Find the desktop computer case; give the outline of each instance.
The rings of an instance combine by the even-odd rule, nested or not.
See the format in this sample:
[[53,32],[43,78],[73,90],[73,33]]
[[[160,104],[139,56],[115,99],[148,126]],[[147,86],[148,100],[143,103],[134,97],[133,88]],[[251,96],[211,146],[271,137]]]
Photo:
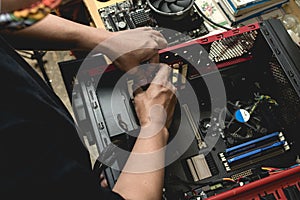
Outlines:
[[[267,117],[265,126],[268,131],[274,132],[278,131],[283,134],[284,142],[279,154],[269,156],[267,151],[255,156],[251,156],[237,165],[228,163],[229,159],[222,160],[220,152],[224,152],[231,148],[245,147],[244,143],[257,141],[269,134],[264,133],[246,141],[234,143],[232,138],[227,140],[225,136],[219,139],[214,148],[209,154],[205,154],[206,164],[210,169],[210,176],[201,180],[193,180],[192,170],[187,164],[187,160],[201,153],[196,143],[175,162],[166,168],[166,175],[164,199],[207,199],[211,200],[238,199],[256,200],[261,199],[300,199],[300,137],[299,133],[300,123],[300,55],[299,47],[293,43],[280,21],[273,19],[245,26],[215,35],[186,42],[160,51],[161,62],[166,63],[173,67],[188,66],[184,73],[185,78],[193,84],[205,95],[205,86],[198,86],[203,84],[200,79],[204,76],[210,76],[211,71],[200,66],[192,65],[189,59],[196,56],[192,51],[194,45],[201,45],[208,53],[210,60],[214,62],[224,81],[228,102],[241,106],[249,97],[248,103],[254,101],[251,96],[254,90],[265,91],[265,96],[261,98],[276,100],[269,100],[265,109],[270,109],[275,101],[277,106],[270,116],[264,111],[257,113]],[[99,152],[104,152],[112,141],[128,140],[119,124],[114,119],[113,113],[109,110],[112,103],[120,113],[126,113],[123,121],[130,120],[128,131],[137,131],[138,127],[130,95],[123,95],[122,89],[127,90],[126,87],[120,89],[115,98],[111,100],[111,91],[118,79],[123,73],[112,65],[107,66],[102,56],[86,59],[89,67],[84,72],[84,80],[74,80],[76,71],[82,63],[80,60],[60,63],[60,68],[72,102],[76,119],[81,129],[89,144],[95,144]],[[116,160],[113,168],[105,168],[105,174],[111,188],[117,179],[120,172],[116,168],[121,168]],[[230,177],[234,182],[234,186],[228,187],[224,184],[209,184],[217,180]],[[260,170],[265,166],[276,167],[277,171],[272,173]],[[240,176],[248,170],[253,170],[246,180],[240,181]],[[201,99],[202,104],[201,111],[207,111],[210,103]],[[99,85],[93,83],[97,76],[101,76],[105,84]],[[179,56],[183,52],[191,52],[191,56],[187,60]],[[183,83],[175,82],[179,92],[185,89]],[[180,118],[185,114],[175,113],[174,118]],[[265,151],[266,144],[258,150]],[[183,67],[178,70],[183,75]],[[201,122],[206,119],[199,118],[199,125]],[[247,162],[253,158],[253,163]],[[176,180],[172,177],[176,173]],[[187,122],[186,126],[191,127]]]

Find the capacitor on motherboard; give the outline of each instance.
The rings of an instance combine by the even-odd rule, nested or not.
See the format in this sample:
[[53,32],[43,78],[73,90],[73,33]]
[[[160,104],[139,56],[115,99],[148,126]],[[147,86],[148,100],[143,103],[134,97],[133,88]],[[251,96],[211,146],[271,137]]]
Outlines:
[[120,12],[116,14],[117,24],[117,25],[120,31],[121,30],[125,30],[127,26],[127,23],[123,20],[124,18],[124,13],[122,12]]
[[126,29],[127,24],[123,21],[119,21],[121,22],[118,22],[118,26],[120,30],[122,30]]
[[236,120],[239,122],[244,123],[248,122],[250,118],[250,114],[247,110],[243,109],[238,109],[235,113],[234,115]]

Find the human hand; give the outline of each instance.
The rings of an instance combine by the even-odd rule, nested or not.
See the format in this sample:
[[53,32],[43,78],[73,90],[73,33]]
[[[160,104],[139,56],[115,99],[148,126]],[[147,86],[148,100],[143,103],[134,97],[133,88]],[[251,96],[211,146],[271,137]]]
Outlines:
[[149,27],[142,27],[144,28],[139,28],[125,31],[115,32],[112,37],[109,38],[102,42],[101,41],[100,47],[106,56],[119,68],[124,71],[129,71],[133,72],[137,71],[134,68],[138,66],[142,63],[148,61],[151,63],[159,63],[159,59],[158,50],[162,49],[167,47],[167,43],[164,37],[158,32]]
[[106,178],[103,172],[100,174],[100,184],[102,188],[108,188],[108,186],[109,186]]
[[146,134],[147,136],[151,136],[159,132],[163,127],[169,128],[170,124],[171,124],[176,102],[176,98],[175,93],[176,93],[176,89],[169,80],[169,77],[172,69],[168,65],[164,64],[160,64],[160,68],[150,85],[148,89],[144,91],[140,88],[135,91],[135,97],[134,99],[136,112],[140,122],[141,128],[147,129]]

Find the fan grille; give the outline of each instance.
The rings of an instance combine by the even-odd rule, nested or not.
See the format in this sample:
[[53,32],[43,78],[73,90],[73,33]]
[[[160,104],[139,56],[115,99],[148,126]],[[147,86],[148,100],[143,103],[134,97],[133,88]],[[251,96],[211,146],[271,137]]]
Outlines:
[[155,12],[166,15],[180,15],[189,10],[193,6],[194,2],[194,0],[147,0],[147,1],[149,5]]
[[[283,119],[288,125],[292,125],[298,123],[300,123],[296,120],[300,118],[300,100],[296,92],[291,85],[284,72],[277,60],[278,59],[274,58],[269,62],[271,73],[275,81],[278,85],[279,90],[280,94],[280,100],[282,103],[280,104],[281,112]],[[293,113],[295,114],[290,114]]]

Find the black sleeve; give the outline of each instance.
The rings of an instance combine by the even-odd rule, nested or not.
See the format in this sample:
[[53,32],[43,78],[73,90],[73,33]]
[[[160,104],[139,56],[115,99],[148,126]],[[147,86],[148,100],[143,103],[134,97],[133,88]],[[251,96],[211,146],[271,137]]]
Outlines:
[[105,190],[100,187],[99,177],[96,177],[92,172],[90,164],[88,152],[79,138],[74,122],[60,100],[56,96],[39,77],[30,66],[26,65],[24,61],[12,51],[6,52],[8,47],[4,48],[0,37],[0,89],[1,93],[0,104],[0,157],[1,161],[0,170],[0,194],[8,199],[61,199],[65,197],[69,199],[99,199],[118,200],[123,198],[110,190]]
[[76,152],[72,145],[63,146],[55,141],[55,136],[54,129],[38,123],[26,122],[14,119],[14,124],[2,125],[0,129],[1,134],[0,147],[0,158],[1,156],[0,175],[1,178],[0,185],[1,194],[6,194],[13,198],[13,197],[25,199],[43,197],[59,199],[63,196],[70,198],[99,199],[120,200],[124,198],[110,190],[101,188],[98,177],[94,177],[94,175],[88,166],[83,164],[82,160],[78,160],[82,154],[76,155],[68,155],[69,149],[66,152],[65,148],[71,148]]

